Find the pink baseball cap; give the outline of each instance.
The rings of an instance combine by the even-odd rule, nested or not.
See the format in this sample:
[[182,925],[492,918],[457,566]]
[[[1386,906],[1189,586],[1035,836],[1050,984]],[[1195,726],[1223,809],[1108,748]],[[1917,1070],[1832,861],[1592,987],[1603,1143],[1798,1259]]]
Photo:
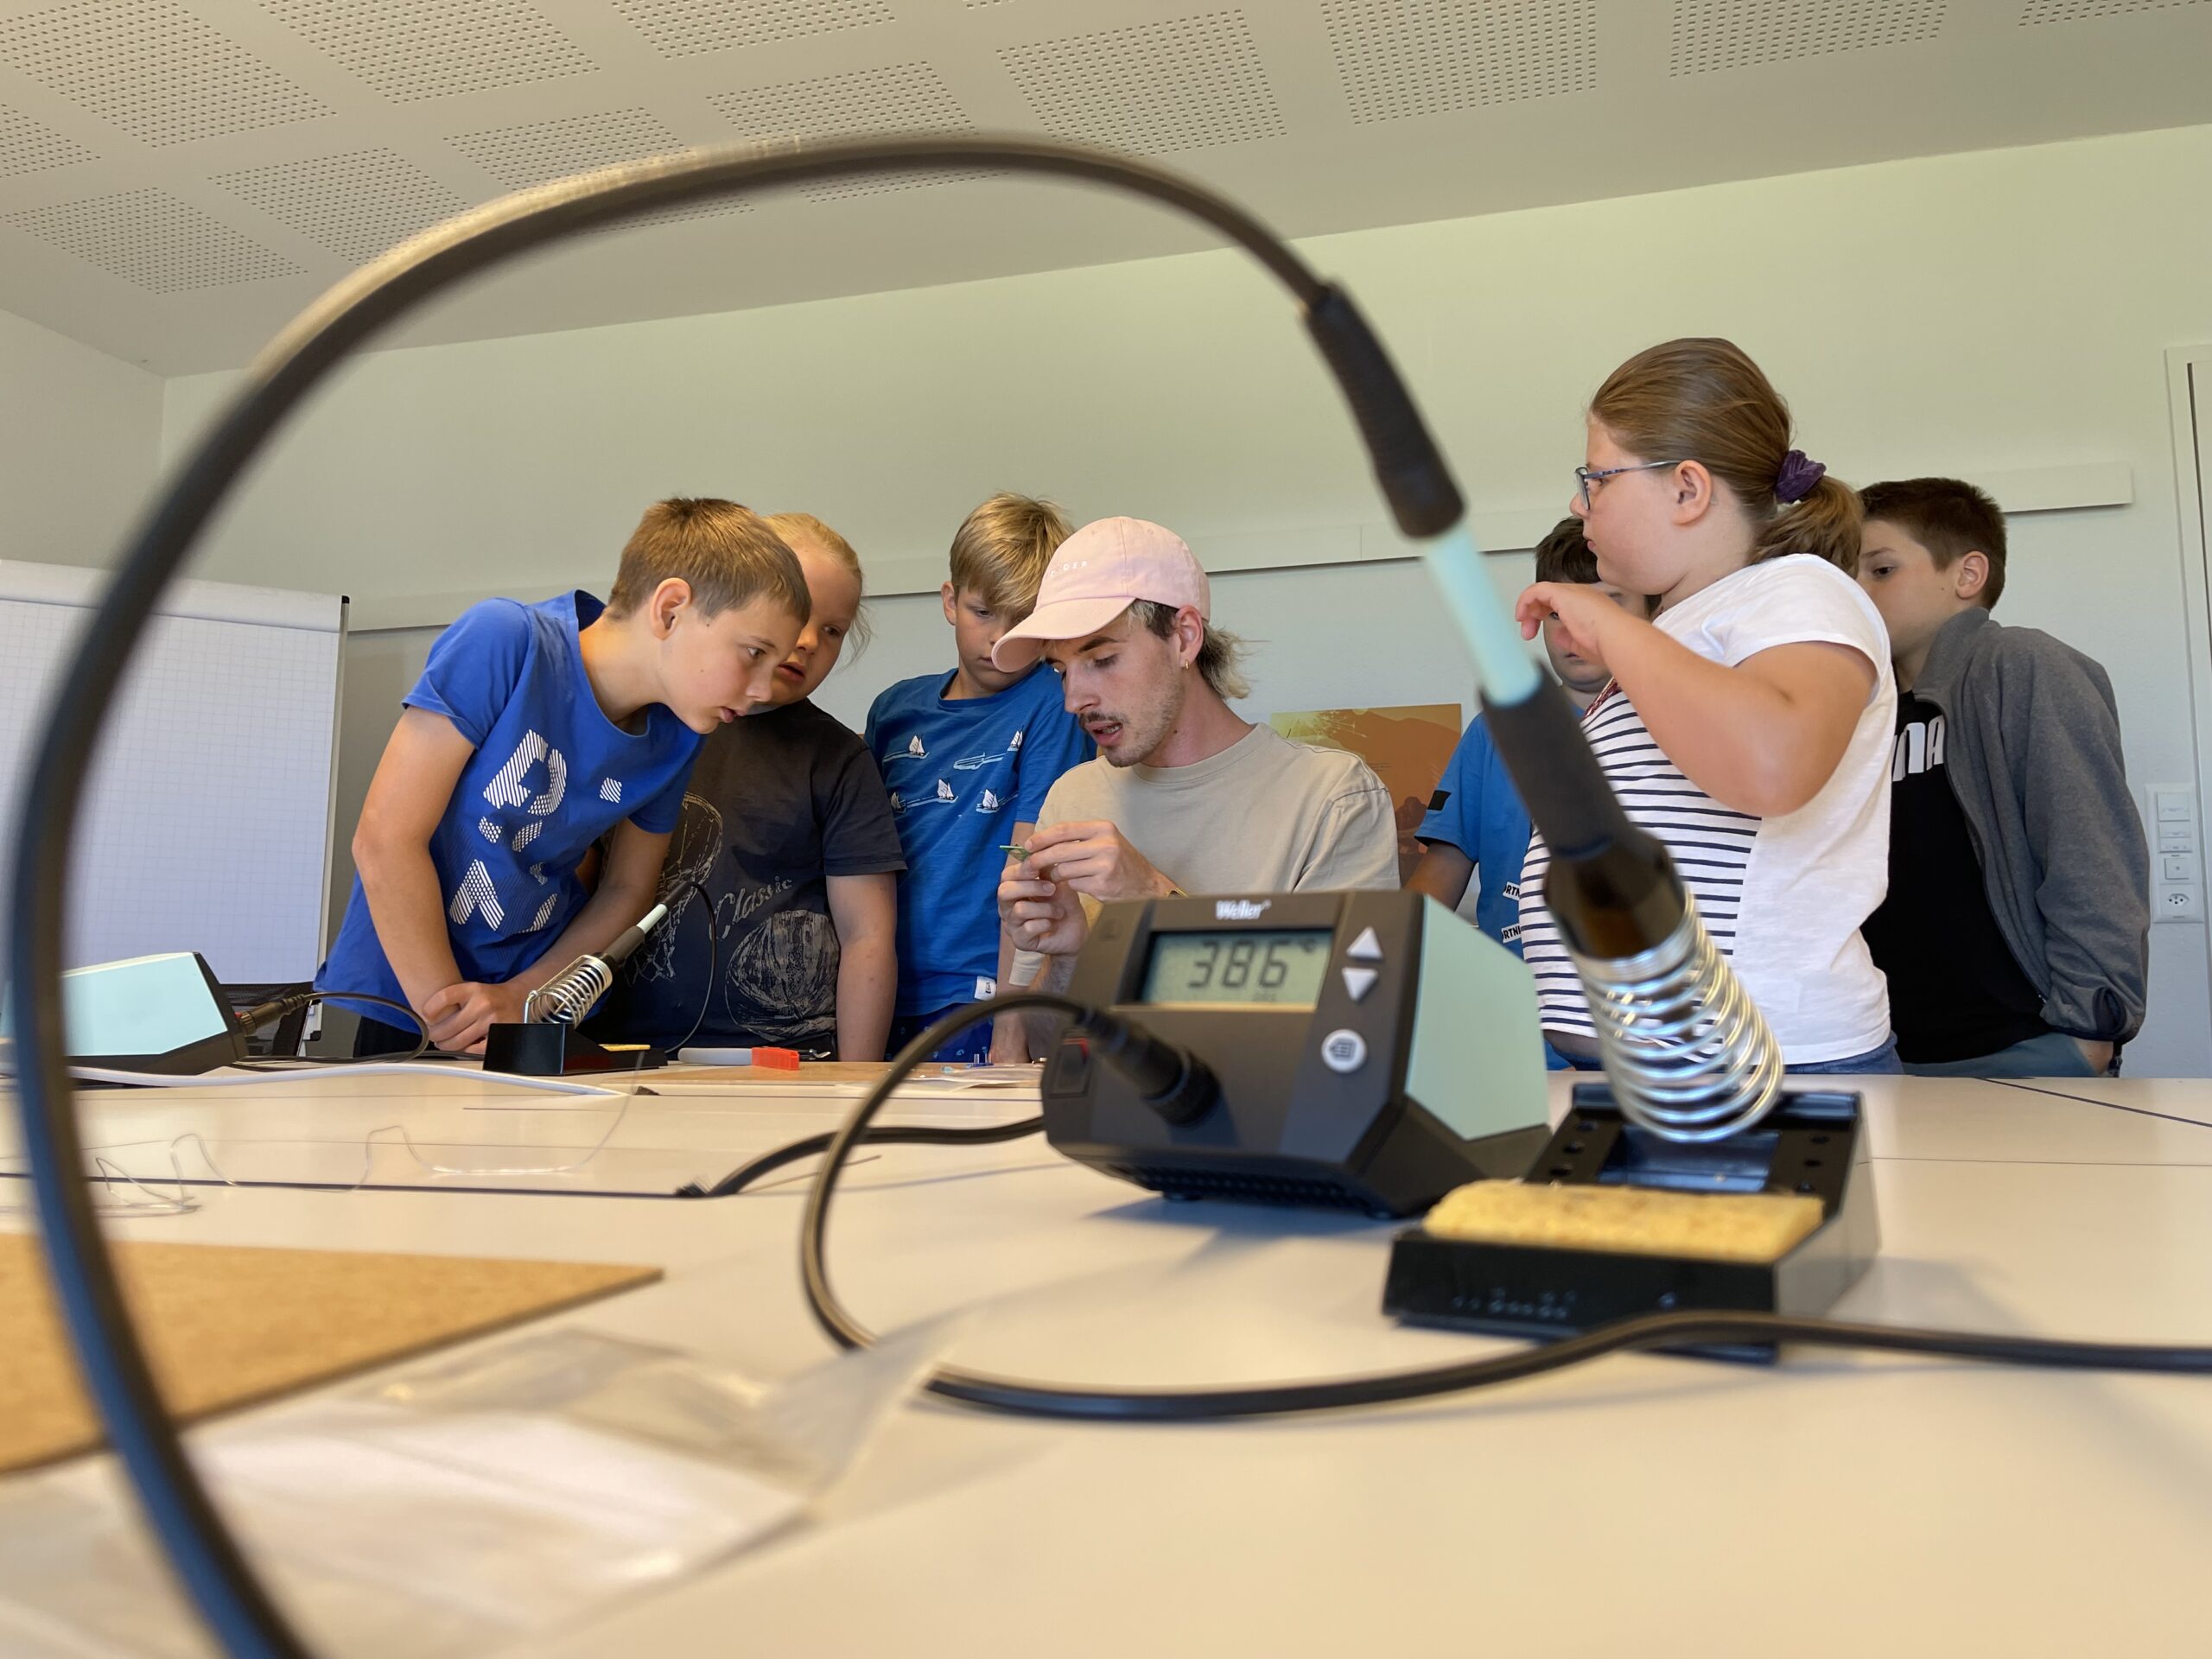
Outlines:
[[1124,516],[1096,521],[1076,531],[1056,551],[1041,581],[1037,603],[1029,616],[1001,638],[992,649],[992,664],[1004,672],[1028,667],[1041,656],[1045,642],[1090,637],[1108,626],[1133,602],[1144,600],[1179,609],[1188,605],[1210,620],[1210,583],[1187,544],[1172,531],[1155,524]]

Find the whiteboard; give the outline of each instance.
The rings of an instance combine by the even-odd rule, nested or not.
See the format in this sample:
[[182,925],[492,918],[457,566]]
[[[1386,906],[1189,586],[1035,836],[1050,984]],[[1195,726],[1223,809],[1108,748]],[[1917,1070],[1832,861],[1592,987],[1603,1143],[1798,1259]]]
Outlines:
[[[141,639],[105,723],[75,837],[64,942],[68,967],[181,949],[201,952],[224,982],[255,983],[310,979],[319,963],[327,926],[336,740],[346,602],[342,597],[194,581],[173,584]],[[107,577],[100,571],[0,560],[0,862],[13,870],[23,773],[34,760],[48,704]],[[0,937],[0,979],[5,976],[7,941]]]

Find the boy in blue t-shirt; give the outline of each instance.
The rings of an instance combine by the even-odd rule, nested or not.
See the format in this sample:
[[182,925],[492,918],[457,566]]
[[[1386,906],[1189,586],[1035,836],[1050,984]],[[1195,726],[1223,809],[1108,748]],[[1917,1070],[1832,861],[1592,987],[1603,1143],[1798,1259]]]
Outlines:
[[[1482,931],[1519,954],[1519,881],[1531,837],[1531,822],[1491,740],[1484,718],[1478,715],[1454,749],[1415,836],[1424,843],[1423,855],[1405,884],[1456,910],[1472,875],[1480,878],[1474,918]],[[1560,521],[1535,549],[1535,581],[1592,585],[1639,616],[1648,602],[1599,580],[1595,556],[1584,539],[1581,521],[1572,516]],[[1542,629],[1546,654],[1567,696],[1578,709],[1586,709],[1611,678],[1603,664],[1588,662],[1566,648],[1553,620],[1547,620]]]
[[[492,1023],[518,1021],[524,996],[583,954],[601,951],[649,909],[701,737],[766,697],[809,612],[808,589],[795,556],[760,518],[728,500],[671,499],[649,509],[626,547],[607,603],[578,590],[531,606],[500,599],[473,605],[435,642],[372,780],[352,847],[358,874],[344,920],[315,984],[339,1003],[352,995],[385,998],[415,1010],[437,1047],[477,1053]],[[357,1054],[413,1048],[416,1036],[369,1004],[352,1004],[364,1017]],[[613,831],[597,889],[587,894],[576,868],[595,840]]]
[[[1079,723],[1064,709],[1060,679],[1042,664],[1007,674],[992,666],[991,647],[1032,609],[1045,569],[1071,527],[1057,505],[1019,495],[998,494],[975,509],[956,535],[941,602],[956,634],[957,668],[899,683],[878,696],[865,732],[889,793],[907,869],[899,879],[898,925],[899,988],[889,1046],[894,1054],[933,1021],[969,1003],[995,995],[1011,967],[1014,946],[1002,932],[996,897],[1005,845],[1026,842],[1053,781],[1095,753]],[[1020,1015],[978,1024],[938,1052],[939,1059],[1020,1063],[1030,1058]]]

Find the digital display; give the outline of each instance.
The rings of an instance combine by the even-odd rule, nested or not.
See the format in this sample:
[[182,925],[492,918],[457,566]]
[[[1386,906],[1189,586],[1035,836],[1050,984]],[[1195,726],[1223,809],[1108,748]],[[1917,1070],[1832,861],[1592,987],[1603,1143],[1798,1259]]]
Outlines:
[[1154,937],[1140,1000],[1147,1004],[1254,1004],[1311,1007],[1317,1002],[1330,956],[1333,931],[1326,928],[1278,931],[1237,931],[1158,933]]

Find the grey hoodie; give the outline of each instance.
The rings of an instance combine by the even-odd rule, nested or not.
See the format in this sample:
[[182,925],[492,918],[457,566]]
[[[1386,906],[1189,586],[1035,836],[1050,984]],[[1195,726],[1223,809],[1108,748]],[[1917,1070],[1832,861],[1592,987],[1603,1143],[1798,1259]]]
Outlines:
[[1980,607],[1955,616],[1939,631],[1912,694],[1933,705],[1947,721],[1947,772],[1969,827],[1995,920],[2018,964],[2043,997],[2042,1019],[2055,1030],[2085,1039],[2123,1043],[2139,1032],[2145,1013],[2149,915],[2147,842],[2125,774],[2116,703],[2107,675],[2098,663],[2038,630],[2005,627]]

